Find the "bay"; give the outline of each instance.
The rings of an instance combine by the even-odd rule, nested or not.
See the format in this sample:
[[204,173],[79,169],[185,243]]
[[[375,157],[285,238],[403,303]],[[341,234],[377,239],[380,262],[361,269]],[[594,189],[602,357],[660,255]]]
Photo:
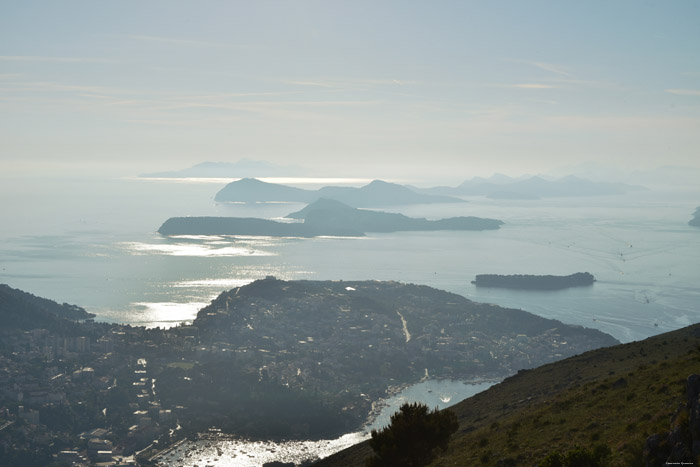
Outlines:
[[[167,217],[189,215],[241,216],[279,219],[303,206],[295,203],[245,204],[218,204],[212,198],[225,181],[76,178],[72,180],[44,179],[4,179],[0,185],[3,221],[0,225],[0,282],[61,302],[75,303],[98,315],[97,320],[166,327],[193,320],[198,310],[221,292],[273,274],[280,279],[349,280],[371,279],[423,284],[463,295],[475,301],[522,309],[545,317],[599,329],[625,342],[672,330],[700,320],[700,231],[686,225],[699,202],[700,192],[652,191],[616,196],[518,201],[470,198],[468,203],[390,207],[383,209],[431,219],[455,216],[493,217],[506,222],[500,230],[479,232],[411,232],[369,235],[361,238],[284,238],[209,236],[162,237],[155,232]],[[201,443],[183,448],[181,465],[193,465],[188,458],[200,452],[201,465],[241,465],[245,458],[257,465],[268,460],[299,460],[312,453],[321,457],[367,437],[367,430],[330,440],[282,443],[242,440]],[[587,270],[598,279],[594,286],[556,291],[523,291],[475,287],[471,282],[477,274],[567,274]],[[442,407],[472,395],[480,387],[463,383],[429,380],[404,390],[385,401],[385,409],[366,429],[381,428],[402,402],[419,401]],[[326,181],[294,180],[298,185],[317,186]],[[360,180],[331,180],[335,183],[362,184]]]
[[337,438],[314,441],[268,441],[244,439],[211,433],[196,441],[188,441],[159,456],[157,460],[163,464],[187,467],[210,465],[220,467],[258,467],[264,463],[273,461],[301,463],[310,459],[326,457],[341,450],[368,439],[372,429],[380,430],[390,423],[390,418],[404,403],[423,402],[431,408],[445,408],[487,389],[496,382],[492,381],[465,382],[452,380],[434,380],[430,379],[402,389],[378,404],[383,408],[363,430],[346,434]]

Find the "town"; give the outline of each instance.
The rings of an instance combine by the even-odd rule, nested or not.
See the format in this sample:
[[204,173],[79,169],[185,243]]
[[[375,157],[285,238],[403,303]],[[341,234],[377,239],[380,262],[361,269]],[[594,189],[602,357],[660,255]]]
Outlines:
[[[389,389],[415,383],[425,378],[496,379],[593,348],[614,344],[616,340],[600,332],[541,318],[525,312],[471,302],[463,297],[427,287],[388,282],[281,281],[270,277],[221,294],[199,313],[195,321],[163,330],[96,322],[91,318],[74,321],[60,316],[61,305],[6,287],[3,293],[12,295],[23,316],[42,310],[32,324],[5,328],[0,333],[0,460],[3,465],[97,465],[106,466],[149,465],[161,451],[176,441],[216,427],[228,433],[260,439],[313,439],[345,433],[360,427]],[[2,307],[3,319],[12,324],[12,310]]]

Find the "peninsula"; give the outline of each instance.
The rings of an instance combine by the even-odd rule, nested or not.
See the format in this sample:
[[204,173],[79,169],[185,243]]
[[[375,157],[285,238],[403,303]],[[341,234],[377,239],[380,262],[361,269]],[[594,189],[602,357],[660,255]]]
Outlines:
[[589,286],[595,282],[594,276],[587,272],[580,272],[566,276],[542,275],[505,275],[489,274],[477,275],[475,279],[472,283],[481,287],[494,287],[516,289],[543,290],[558,290],[572,287]]
[[168,219],[157,231],[163,235],[243,235],[285,237],[347,236],[364,236],[366,232],[432,231],[445,230],[497,230],[504,222],[494,219],[471,217],[457,217],[438,220],[429,220],[421,218],[411,218],[400,214],[366,210],[354,208],[332,199],[320,199],[300,211],[288,214],[287,218],[298,220],[304,222],[279,222],[265,219],[225,217],[177,217]]
[[58,453],[79,462],[139,454],[146,462],[154,453],[146,448],[161,449],[183,435],[192,435],[216,426],[226,432],[262,438],[310,439],[354,431],[365,421],[374,401],[384,398],[388,387],[414,383],[428,375],[437,378],[497,378],[592,349],[617,343],[615,339],[599,331],[561,323],[518,310],[472,302],[461,296],[424,286],[379,281],[282,281],[271,277],[222,293],[200,312],[193,323],[162,330],[65,318],[76,308],[49,302],[5,286],[0,298],[0,319],[6,319],[16,309],[22,313],[48,311],[56,322],[22,322],[0,329],[0,424],[4,446],[0,446],[0,465],[48,465]]

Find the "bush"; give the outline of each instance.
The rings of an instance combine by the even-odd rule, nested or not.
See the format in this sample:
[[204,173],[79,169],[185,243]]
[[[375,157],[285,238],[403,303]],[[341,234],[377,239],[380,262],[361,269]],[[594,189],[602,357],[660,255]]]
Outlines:
[[550,453],[542,462],[537,465],[540,467],[604,467],[607,463],[607,461],[611,455],[611,451],[609,447],[605,445],[597,445],[592,450],[580,447],[576,447],[563,455],[557,451]]
[[427,465],[434,458],[438,451],[446,449],[451,435],[458,430],[458,423],[456,415],[448,410],[429,412],[427,405],[415,403],[411,404],[406,403],[392,416],[390,425],[380,431],[372,430],[370,444],[374,452],[374,456],[368,459],[366,465],[370,467],[391,467],[398,466],[415,467]]

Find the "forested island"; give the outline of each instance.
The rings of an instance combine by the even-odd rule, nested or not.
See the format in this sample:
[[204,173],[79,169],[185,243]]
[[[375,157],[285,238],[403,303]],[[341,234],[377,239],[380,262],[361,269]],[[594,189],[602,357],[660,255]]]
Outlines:
[[343,236],[364,236],[366,232],[428,231],[449,230],[497,230],[503,222],[495,219],[472,217],[458,217],[436,220],[429,220],[421,218],[411,218],[398,213],[390,213],[353,208],[339,201],[330,199],[321,199],[310,204],[300,211],[288,214],[287,218],[299,220],[304,222],[278,222],[272,220],[253,218],[219,217],[176,217],[168,219],[157,231],[163,235],[242,235],[288,237]]
[[[216,426],[227,432],[262,438],[310,439],[336,435],[357,429],[365,421],[373,402],[386,396],[387,387],[414,383],[425,377],[448,378],[503,377],[520,370],[618,342],[602,332],[538,317],[527,312],[471,302],[464,297],[423,286],[378,281],[281,281],[271,277],[223,293],[198,313],[194,323],[165,330],[74,320],[61,316],[64,305],[46,306],[43,300],[6,286],[0,318],[16,324],[0,330],[0,427],[0,465],[47,465],[53,453],[64,451],[96,460],[98,451],[116,456],[130,456],[157,441],[163,447],[177,438]],[[12,318],[36,309],[54,311],[56,320],[29,322]],[[140,454],[146,461],[153,452]]]
[[509,275],[487,274],[477,275],[475,279],[472,283],[481,287],[494,287],[516,289],[543,290],[558,290],[572,287],[589,286],[595,282],[594,276],[587,272],[581,272],[565,276],[545,275]]

